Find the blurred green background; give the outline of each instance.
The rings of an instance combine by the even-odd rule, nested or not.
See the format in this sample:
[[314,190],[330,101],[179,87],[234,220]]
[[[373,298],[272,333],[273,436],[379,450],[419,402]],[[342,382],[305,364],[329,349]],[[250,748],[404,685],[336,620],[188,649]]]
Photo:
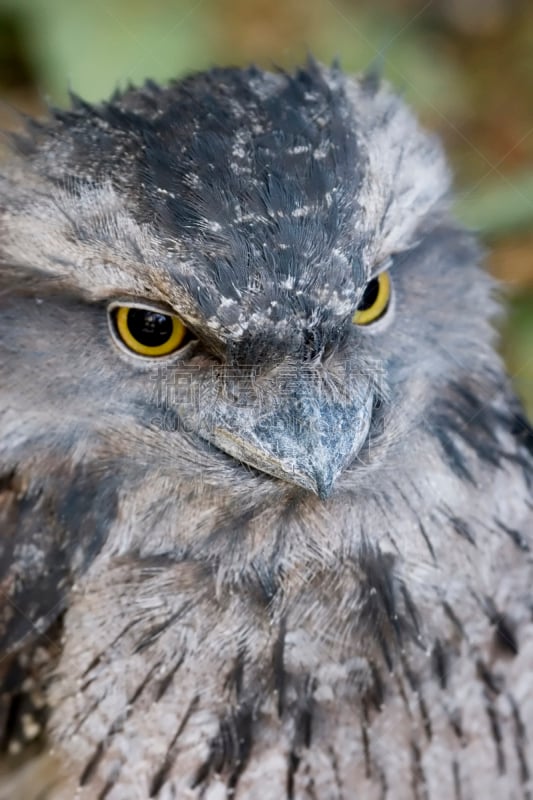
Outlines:
[[291,66],[303,60],[310,51],[326,63],[338,56],[346,71],[357,71],[375,63],[416,108],[425,125],[437,131],[445,142],[455,172],[458,191],[457,212],[467,224],[479,230],[489,249],[488,268],[505,283],[511,313],[502,327],[502,348],[517,388],[533,417],[533,2],[529,0],[345,0],[91,0],[0,0],[0,95],[8,101],[0,111],[0,124],[5,128],[18,124],[9,106],[42,114],[45,99],[64,104],[69,87],[91,101],[102,99],[117,87],[151,78],[163,81],[217,63]]

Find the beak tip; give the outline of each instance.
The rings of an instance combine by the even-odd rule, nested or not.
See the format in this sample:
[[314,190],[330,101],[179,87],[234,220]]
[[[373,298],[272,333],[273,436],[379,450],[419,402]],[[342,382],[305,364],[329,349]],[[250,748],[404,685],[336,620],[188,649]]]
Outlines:
[[319,498],[324,501],[331,495],[335,481],[336,476],[329,471],[323,472],[319,470],[315,470],[314,479],[315,491]]

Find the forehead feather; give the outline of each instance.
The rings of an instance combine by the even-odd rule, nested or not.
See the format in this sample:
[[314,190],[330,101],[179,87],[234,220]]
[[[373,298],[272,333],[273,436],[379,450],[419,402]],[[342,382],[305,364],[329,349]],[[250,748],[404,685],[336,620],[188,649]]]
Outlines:
[[[238,328],[256,318],[275,318],[284,303],[305,318],[318,303],[327,317],[346,316],[373,269],[393,252],[411,245],[420,222],[441,199],[449,185],[441,149],[432,138],[421,132],[405,104],[385,87],[310,63],[293,75],[268,73],[255,69],[219,69],[196,75],[163,89],[151,84],[139,90],[131,90],[96,108],[76,100],[72,111],[57,113],[33,159],[35,169],[57,183],[57,198],[72,220],[91,194],[99,197],[99,230],[86,216],[77,228],[88,229],[87,241],[93,246],[118,228],[117,219],[128,220],[128,237],[117,237],[114,249],[121,247],[125,264],[135,248],[134,265],[145,260],[153,273],[159,270],[175,280],[216,328],[218,311]],[[106,208],[104,194],[114,197]]]

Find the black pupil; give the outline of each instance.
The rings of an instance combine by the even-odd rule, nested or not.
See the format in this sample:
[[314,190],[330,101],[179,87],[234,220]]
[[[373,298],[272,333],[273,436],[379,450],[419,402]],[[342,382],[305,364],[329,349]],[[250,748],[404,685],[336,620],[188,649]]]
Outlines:
[[156,347],[165,344],[169,339],[172,333],[173,327],[173,322],[171,317],[157,312],[135,308],[131,308],[128,312],[127,321],[129,330],[133,337],[141,344],[147,347]]
[[357,310],[364,311],[372,307],[378,298],[379,288],[379,279],[374,277],[367,285],[360,302],[357,307]]

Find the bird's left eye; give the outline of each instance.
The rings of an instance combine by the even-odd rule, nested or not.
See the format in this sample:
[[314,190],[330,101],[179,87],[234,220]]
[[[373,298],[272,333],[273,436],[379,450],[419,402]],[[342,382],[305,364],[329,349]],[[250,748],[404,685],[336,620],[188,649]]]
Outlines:
[[135,354],[147,357],[160,357],[168,355],[174,352],[184,344],[187,338],[188,330],[178,317],[150,309],[131,306],[117,306],[112,311],[112,318],[116,333],[125,346]]
[[368,325],[380,319],[386,312],[389,304],[391,289],[390,278],[388,272],[383,272],[368,282],[355,313],[352,318],[353,323],[359,325]]

